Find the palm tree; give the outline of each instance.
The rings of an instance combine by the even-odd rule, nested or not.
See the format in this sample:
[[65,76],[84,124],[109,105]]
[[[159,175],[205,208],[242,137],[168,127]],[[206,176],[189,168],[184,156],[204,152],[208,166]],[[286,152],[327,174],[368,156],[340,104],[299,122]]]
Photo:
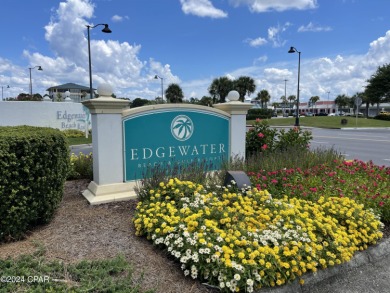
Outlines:
[[166,97],[169,102],[172,103],[182,103],[183,101],[183,96],[184,98],[183,92],[181,88],[178,84],[173,83],[169,85],[165,92]]
[[318,96],[313,96],[309,99],[309,103],[312,105],[312,111],[314,114],[314,106],[316,102],[320,100],[320,97]]
[[256,98],[254,99],[261,102],[261,108],[264,108],[264,104],[266,108],[268,102],[270,101],[271,97],[267,90],[264,89],[259,92],[258,93]]
[[292,110],[293,106],[293,105],[297,99],[295,95],[290,95],[290,97],[289,95],[287,99],[290,103],[290,110]]
[[283,115],[285,112],[285,108],[288,102],[287,98],[285,97],[287,96],[282,95],[284,96],[280,96],[282,97],[280,98],[282,102],[283,106]]
[[341,109],[345,108],[346,107],[350,104],[350,97],[349,97],[344,94],[340,95],[338,95],[335,100],[335,104]]
[[239,95],[239,100],[243,102],[244,102],[245,96],[246,95],[250,96],[251,94],[255,92],[256,88],[255,82],[251,77],[245,76],[241,76],[236,80],[234,82],[234,86],[235,90],[237,90],[240,96]]
[[213,103],[219,102],[224,104],[225,100],[225,99],[228,94],[233,88],[233,81],[231,80],[227,77],[221,77],[219,78],[215,78],[212,82],[212,83],[208,89],[209,92],[213,99]]

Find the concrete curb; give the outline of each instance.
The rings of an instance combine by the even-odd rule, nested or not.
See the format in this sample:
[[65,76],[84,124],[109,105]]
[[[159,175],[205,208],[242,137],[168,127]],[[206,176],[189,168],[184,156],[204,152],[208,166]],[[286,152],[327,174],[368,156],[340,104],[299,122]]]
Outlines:
[[284,285],[280,287],[266,288],[262,288],[254,292],[261,293],[306,293],[311,291],[310,288],[315,286],[322,282],[323,282],[330,278],[335,276],[339,276],[351,269],[360,267],[371,263],[373,264],[387,255],[390,255],[390,238],[386,238],[388,239],[381,240],[378,244],[371,246],[366,250],[362,251],[356,253],[354,257],[348,262],[340,265],[325,269],[321,269],[314,273],[308,273],[302,276],[305,281],[305,285],[300,285],[298,280],[295,280],[291,283]]

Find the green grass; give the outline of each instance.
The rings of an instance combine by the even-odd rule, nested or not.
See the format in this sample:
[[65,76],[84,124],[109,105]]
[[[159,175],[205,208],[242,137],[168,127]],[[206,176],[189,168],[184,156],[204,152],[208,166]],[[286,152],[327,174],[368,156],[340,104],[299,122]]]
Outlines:
[[2,276],[9,276],[8,281],[5,277],[0,284],[0,293],[13,292],[128,292],[135,293],[146,292],[139,287],[140,280],[135,277],[132,273],[132,268],[123,256],[118,256],[112,259],[106,260],[96,260],[92,261],[84,260],[78,263],[73,264],[69,264],[59,261],[52,261],[48,262],[43,258],[44,251],[42,248],[32,255],[23,255],[16,259],[9,258],[5,260],[0,260],[0,270]]
[[[360,118],[356,119],[355,117],[341,117],[315,116],[313,117],[300,117],[300,126],[310,127],[325,128],[352,128],[359,127],[357,128],[368,127],[390,127],[390,121],[386,121],[373,119]],[[293,126],[295,123],[295,117],[289,117],[287,118],[273,118],[267,120],[270,126]],[[342,126],[341,121],[342,119],[347,119],[347,124]],[[254,120],[248,120],[246,124],[253,124]]]
[[76,145],[87,144],[91,144],[92,142],[92,137],[91,134],[88,138],[82,137],[67,137],[68,143],[70,145]]

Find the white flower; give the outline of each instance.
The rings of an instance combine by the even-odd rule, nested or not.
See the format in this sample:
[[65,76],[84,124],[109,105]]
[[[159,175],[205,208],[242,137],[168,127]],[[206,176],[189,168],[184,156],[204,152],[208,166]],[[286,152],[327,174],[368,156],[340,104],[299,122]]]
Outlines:
[[252,279],[247,279],[246,283],[247,283],[248,286],[253,286],[254,282]]
[[185,276],[187,276],[191,273],[190,272],[189,270],[185,270],[184,273]]
[[241,278],[242,277],[238,274],[235,274],[234,276],[234,280],[239,281]]
[[224,282],[220,282],[219,286],[220,288],[224,288],[225,287],[225,283]]

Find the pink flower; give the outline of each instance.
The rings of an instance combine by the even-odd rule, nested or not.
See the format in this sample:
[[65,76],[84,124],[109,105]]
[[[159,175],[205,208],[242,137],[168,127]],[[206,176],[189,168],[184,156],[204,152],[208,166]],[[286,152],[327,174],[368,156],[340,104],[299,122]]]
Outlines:
[[381,207],[385,204],[382,200],[380,203],[379,201],[379,206],[381,206]]
[[266,150],[268,148],[267,144],[264,144],[261,148],[264,150]]
[[275,179],[272,179],[271,182],[275,184],[279,182]]
[[261,138],[265,137],[264,136],[264,134],[262,133],[258,133],[258,137]]
[[310,191],[315,192],[317,191],[317,188],[313,187],[314,188],[310,188],[309,187]]
[[262,120],[260,118],[256,118],[256,122],[260,122]]

